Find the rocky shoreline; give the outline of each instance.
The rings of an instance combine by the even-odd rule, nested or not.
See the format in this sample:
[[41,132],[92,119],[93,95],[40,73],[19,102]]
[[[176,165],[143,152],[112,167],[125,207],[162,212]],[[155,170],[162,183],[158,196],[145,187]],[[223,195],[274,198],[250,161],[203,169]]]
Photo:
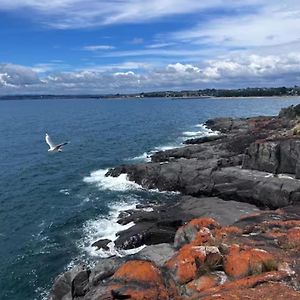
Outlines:
[[[61,275],[56,279],[49,296],[50,300],[71,299],[98,300],[103,299],[241,299],[242,295],[248,299],[255,299],[260,296],[264,299],[300,299],[300,179],[300,104],[282,110],[278,116],[245,118],[241,119],[223,118],[208,120],[205,125],[219,134],[201,138],[187,140],[184,147],[155,153],[151,158],[151,162],[129,165],[123,165],[110,170],[106,175],[116,177],[126,172],[129,179],[139,184],[144,188],[178,192],[182,195],[176,203],[159,205],[152,203],[139,206],[138,209],[124,212],[119,216],[119,224],[134,222],[134,226],[118,234],[115,247],[119,249],[131,249],[147,245],[143,250],[136,254],[124,258],[114,257],[100,260],[93,269],[81,265]],[[94,247],[106,248],[110,240],[101,240],[94,243]]]

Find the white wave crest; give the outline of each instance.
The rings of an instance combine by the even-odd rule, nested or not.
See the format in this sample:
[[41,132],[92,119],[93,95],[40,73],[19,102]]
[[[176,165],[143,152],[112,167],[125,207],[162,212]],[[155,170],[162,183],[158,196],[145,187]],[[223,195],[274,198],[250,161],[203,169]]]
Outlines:
[[175,148],[180,148],[178,147],[184,146],[180,143],[177,144],[169,145],[155,147],[153,153],[155,153],[157,151],[162,151],[171,150]]
[[[117,250],[115,247],[114,242],[117,238],[117,233],[123,230],[126,230],[134,225],[133,221],[125,225],[121,225],[117,223],[120,212],[136,208],[137,201],[131,201],[131,203],[125,202],[118,203],[111,206],[111,211],[109,215],[105,217],[101,217],[97,219],[87,221],[84,226],[84,239],[79,243],[79,247],[81,248],[91,256],[101,257],[105,258],[114,255],[123,256],[136,253],[141,250],[144,246],[138,248],[127,250]],[[100,249],[98,251],[97,248],[92,246],[93,243],[101,239],[108,239],[112,241],[108,244],[109,250]]]
[[182,136],[191,137],[202,137],[206,136],[217,135],[221,133],[217,131],[214,131],[206,127],[206,125],[202,124],[198,124],[194,126],[201,129],[200,130],[194,131],[186,131],[182,133],[184,135]]
[[149,156],[152,155],[146,152],[144,152],[144,153],[138,156],[131,158],[125,160],[130,161],[143,161],[147,162],[151,161],[151,157]]
[[128,174],[122,174],[117,177],[108,176],[108,177],[104,175],[108,172],[108,169],[101,169],[90,173],[90,176],[84,177],[83,181],[87,183],[94,184],[101,190],[122,191],[141,189],[142,189],[142,187],[136,183],[133,182],[128,180],[127,175]]

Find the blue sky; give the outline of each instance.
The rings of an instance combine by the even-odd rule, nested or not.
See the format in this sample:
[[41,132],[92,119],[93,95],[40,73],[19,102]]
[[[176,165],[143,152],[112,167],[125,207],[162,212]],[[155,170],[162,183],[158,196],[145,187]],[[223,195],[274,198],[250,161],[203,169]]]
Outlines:
[[97,0],[0,0],[0,94],[39,93],[120,93],[170,89],[174,90],[207,88],[231,88],[253,86],[275,86],[299,84],[300,72],[300,3],[295,0],[222,0],[115,0],[107,1]]

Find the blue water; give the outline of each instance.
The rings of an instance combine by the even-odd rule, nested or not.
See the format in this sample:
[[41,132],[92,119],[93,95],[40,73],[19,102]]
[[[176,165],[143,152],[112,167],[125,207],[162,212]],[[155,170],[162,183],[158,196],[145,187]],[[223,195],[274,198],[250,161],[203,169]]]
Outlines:
[[[103,178],[104,170],[117,165],[136,161],[131,159],[158,147],[178,145],[185,138],[183,132],[193,132],[202,131],[201,127],[194,127],[209,118],[221,116],[240,117],[277,114],[281,107],[300,103],[300,98],[274,98],[270,99],[225,99],[181,100],[153,99],[149,100],[84,100],[0,101],[0,268],[0,299],[24,300],[29,299],[41,299],[47,292],[56,275],[80,260],[89,261],[95,259],[90,243],[97,237],[108,235],[118,211],[122,207],[151,199],[170,201],[177,196],[140,190],[122,181],[107,181]],[[44,141],[45,132],[49,133],[56,142],[70,140],[63,153],[52,154],[47,152],[47,146]]]

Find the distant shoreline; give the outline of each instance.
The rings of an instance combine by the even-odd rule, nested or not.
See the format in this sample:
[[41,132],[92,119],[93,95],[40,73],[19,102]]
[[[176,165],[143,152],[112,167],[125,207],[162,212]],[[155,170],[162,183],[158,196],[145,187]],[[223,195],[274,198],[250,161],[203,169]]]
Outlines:
[[0,100],[32,100],[55,99],[94,99],[98,100],[109,99],[122,99],[126,100],[137,99],[158,98],[175,99],[198,99],[221,98],[244,98],[289,97],[300,96],[300,87],[296,86],[292,87],[283,87],[257,88],[229,89],[206,89],[192,90],[170,91],[171,90],[163,91],[158,91],[134,93],[130,93],[122,94],[118,93],[114,94],[59,94],[61,95],[53,94],[42,94],[6,95],[0,96]]
[[168,100],[195,100],[222,99],[224,100],[229,99],[250,99],[248,98],[254,99],[271,98],[269,99],[278,98],[295,98],[300,97],[300,95],[284,95],[262,96],[212,96],[178,97],[146,97],[142,98],[138,97],[106,97],[84,96],[77,96],[79,95],[69,96],[64,95],[62,96],[53,95],[49,96],[39,96],[41,97],[35,96],[11,96],[7,97],[1,96],[0,101],[7,101],[30,100],[58,100],[56,101],[63,100],[97,100],[95,101],[104,100],[134,100],[147,101],[145,100],[155,99],[159,100],[163,99]]

